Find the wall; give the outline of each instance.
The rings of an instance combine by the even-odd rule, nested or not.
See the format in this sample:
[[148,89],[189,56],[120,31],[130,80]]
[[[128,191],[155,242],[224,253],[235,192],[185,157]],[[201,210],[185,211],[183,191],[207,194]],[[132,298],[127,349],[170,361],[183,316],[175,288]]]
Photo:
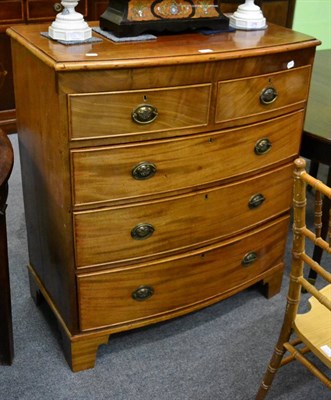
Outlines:
[[331,48],[331,0],[296,0],[296,5],[294,17],[293,28],[294,30],[311,35],[322,41],[322,45],[317,48],[317,50],[327,49]]

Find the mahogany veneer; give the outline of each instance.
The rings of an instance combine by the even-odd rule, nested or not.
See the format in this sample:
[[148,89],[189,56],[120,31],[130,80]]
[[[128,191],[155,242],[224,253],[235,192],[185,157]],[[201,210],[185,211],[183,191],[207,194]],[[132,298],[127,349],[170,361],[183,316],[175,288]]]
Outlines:
[[[16,118],[12,71],[11,54],[9,39],[5,33],[6,29],[10,26],[23,23],[28,24],[35,23],[39,23],[43,21],[53,21],[57,13],[62,9],[60,1],[52,0],[0,0],[0,86],[1,90],[0,105],[0,126],[7,132],[16,132]],[[295,0],[256,0],[256,4],[260,6],[268,22],[276,23],[283,26],[292,27],[295,4]],[[86,20],[98,20],[109,4],[109,0],[80,0],[76,10],[85,16]],[[225,13],[234,12],[237,8],[245,0],[222,0],[220,8]]]
[[279,291],[284,267],[283,258],[288,228],[292,181],[292,161],[298,154],[312,66],[318,40],[271,24],[266,31],[229,33],[205,36],[197,33],[163,36],[149,42],[115,44],[105,38],[101,43],[64,46],[39,36],[45,26],[19,26],[9,30],[12,42],[22,174],[30,259],[31,293],[37,301],[41,291],[56,315],[63,335],[66,358],[74,371],[94,367],[97,346],[107,341],[110,334],[166,320],[204,307],[260,282],[269,298]]

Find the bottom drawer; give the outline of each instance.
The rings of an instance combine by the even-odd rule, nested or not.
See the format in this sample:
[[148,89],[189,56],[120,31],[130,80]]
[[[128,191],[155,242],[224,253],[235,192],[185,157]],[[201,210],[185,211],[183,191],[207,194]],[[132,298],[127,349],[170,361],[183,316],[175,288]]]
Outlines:
[[[285,216],[264,227],[215,245],[177,256],[164,259],[157,262],[121,269],[117,269],[78,275],[78,288],[80,323],[81,331],[103,327],[130,324],[133,328],[135,322],[140,323],[145,319],[149,321],[170,318],[172,312],[177,315],[181,309],[183,314],[197,308],[197,304],[216,302],[220,296],[228,291],[238,291],[263,278],[263,274],[271,268],[282,262],[287,234],[289,218]],[[247,264],[242,262],[246,258]]]

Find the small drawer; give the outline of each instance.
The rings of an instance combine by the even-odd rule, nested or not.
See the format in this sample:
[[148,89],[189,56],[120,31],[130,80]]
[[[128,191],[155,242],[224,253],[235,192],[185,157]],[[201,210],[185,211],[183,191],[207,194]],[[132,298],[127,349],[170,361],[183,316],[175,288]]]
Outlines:
[[[58,1],[54,0],[27,0],[26,6],[27,8],[27,21],[39,20],[37,21],[45,20],[50,20],[54,19],[59,12],[62,12],[63,8],[61,4],[61,0]],[[80,0],[75,10],[85,16],[87,15],[87,4],[86,0]]]
[[2,0],[0,4],[0,23],[15,23],[19,22],[24,21],[23,1],[19,0],[15,1],[11,0],[10,1]]
[[131,261],[147,258],[154,258],[163,254],[173,253],[207,244],[255,226],[289,210],[291,202],[292,180],[292,164],[261,175],[234,183],[185,195],[157,200],[89,211],[74,212],[75,247],[76,263],[77,268],[83,267]]
[[309,82],[311,70],[310,66],[306,66],[291,70],[249,78],[244,78],[219,82],[218,85],[215,122],[227,125],[234,126],[248,122],[253,122],[276,116],[295,109],[303,108],[307,99],[308,93],[308,87],[307,82]]
[[109,326],[118,326],[122,324],[128,324],[133,325],[145,319],[158,318],[169,318],[191,310],[199,308],[217,301],[222,297],[226,297],[262,279],[264,274],[271,268],[281,263],[284,252],[289,219],[285,217],[267,226],[213,247],[209,247],[168,259],[163,259],[154,264],[133,266],[132,268],[119,270],[109,270],[97,273],[79,275],[77,279],[80,322],[80,328],[84,331]]
[[191,86],[159,89],[87,94],[75,94],[69,95],[69,109],[71,133],[71,139],[83,139],[103,137],[115,137],[128,136],[133,138],[148,133],[155,133],[167,131],[172,132],[190,128],[202,127],[208,124],[211,89],[211,84],[205,84]]
[[[182,137],[177,139],[145,142],[140,144],[122,146],[100,147],[81,150],[72,150],[71,157],[73,184],[73,197],[75,206],[121,200],[129,201],[151,195],[155,196],[178,190],[192,191],[201,186],[237,175],[252,172],[290,158],[297,154],[299,150],[304,112],[300,111],[288,116],[276,118],[270,121],[256,124],[244,128],[240,128],[214,133]],[[245,162],[243,162],[241,155],[245,155]]]

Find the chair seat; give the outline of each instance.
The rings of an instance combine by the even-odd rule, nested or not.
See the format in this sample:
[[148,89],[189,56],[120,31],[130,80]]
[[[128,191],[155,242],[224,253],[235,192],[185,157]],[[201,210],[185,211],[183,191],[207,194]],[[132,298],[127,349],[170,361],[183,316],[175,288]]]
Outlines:
[[[297,335],[306,346],[310,348],[317,357],[331,369],[331,354],[329,356],[320,348],[327,345],[331,353],[331,316],[330,311],[315,298],[311,297],[309,301],[311,308],[306,314],[297,314],[293,328]],[[319,291],[322,294],[331,300],[331,283]]]

